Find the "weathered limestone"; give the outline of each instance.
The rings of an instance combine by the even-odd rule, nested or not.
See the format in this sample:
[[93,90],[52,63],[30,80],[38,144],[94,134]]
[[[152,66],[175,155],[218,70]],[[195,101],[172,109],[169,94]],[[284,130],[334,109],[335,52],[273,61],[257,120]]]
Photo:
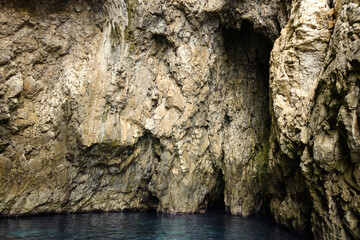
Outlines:
[[360,139],[359,133],[360,13],[358,0],[319,1],[303,0],[207,1],[185,0],[161,1],[129,0],[29,0],[3,1],[0,5],[0,214],[6,216],[47,212],[59,212],[131,210],[154,210],[171,213],[185,213],[204,212],[218,201],[224,200],[226,210],[232,214],[247,216],[269,208],[277,222],[298,231],[311,229],[317,239],[359,239]]
[[270,154],[271,197],[270,208],[277,221],[299,231],[310,225],[316,239],[359,239],[359,199],[358,164],[359,152],[357,119],[358,115],[359,54],[360,44],[357,27],[360,10],[359,1],[298,1],[293,3],[292,12],[288,25],[282,30],[280,38],[276,42],[271,55],[270,82],[272,101],[271,109],[273,118],[272,135],[272,147]]
[[271,109],[273,118],[270,159],[270,175],[272,184],[270,190],[274,196],[270,202],[270,208],[277,221],[295,229],[303,230],[307,227],[310,203],[307,195],[307,191],[304,187],[304,181],[299,166],[299,158],[298,154],[302,151],[303,145],[308,139],[310,134],[307,126],[309,119],[312,103],[319,80],[319,75],[323,65],[330,36],[328,13],[330,9],[328,0],[316,1],[305,0],[293,2],[289,22],[282,30],[280,37],[276,40],[271,54],[270,69]]
[[359,183],[358,178],[359,174],[360,148],[358,119],[359,115],[359,98],[358,94],[360,71],[360,42],[359,38],[360,10],[360,2],[338,1],[336,5],[337,20],[335,24],[323,70],[320,76],[321,81],[318,88],[309,126],[314,137],[310,139],[301,158],[301,165],[309,191],[314,203],[314,209],[311,215],[311,219],[314,230],[315,237],[320,238],[333,239],[360,238],[360,227],[359,220],[360,208]]
[[[1,61],[3,94],[2,99],[2,120],[1,171],[2,180],[0,200],[1,214],[8,215],[40,212],[143,209],[153,208],[165,212],[204,212],[223,195],[226,207],[231,213],[246,216],[260,211],[264,204],[267,174],[266,170],[270,120],[268,101],[268,60],[272,44],[279,30],[274,21],[280,12],[273,1],[255,4],[215,1],[201,3],[197,1],[57,1],[2,1],[2,52],[6,53]],[[261,19],[258,10],[245,13],[244,8],[251,9],[255,7],[264,15]]]

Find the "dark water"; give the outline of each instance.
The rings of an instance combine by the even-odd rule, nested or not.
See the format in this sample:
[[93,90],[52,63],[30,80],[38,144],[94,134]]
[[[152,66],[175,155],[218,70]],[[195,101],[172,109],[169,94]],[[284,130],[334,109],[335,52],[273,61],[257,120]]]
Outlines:
[[263,217],[242,218],[221,213],[213,213],[190,215],[170,215],[147,213],[91,213],[85,214],[56,215],[0,219],[0,239],[99,239],[208,239],[233,239],[256,240],[271,240],[276,239],[283,240],[306,239],[292,234],[281,229],[268,219]]

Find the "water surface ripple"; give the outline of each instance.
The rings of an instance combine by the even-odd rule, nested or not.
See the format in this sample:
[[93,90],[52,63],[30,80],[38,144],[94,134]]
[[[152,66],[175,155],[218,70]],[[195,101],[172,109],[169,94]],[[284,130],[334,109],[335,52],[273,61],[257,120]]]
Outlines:
[[0,219],[0,239],[37,239],[35,240],[50,239],[171,239],[175,240],[186,239],[221,239],[266,240],[296,240],[305,239],[285,231],[277,226],[267,218],[259,216],[247,218],[243,218],[222,213],[212,213],[188,215],[172,215],[138,212],[136,213],[97,213],[41,216],[12,218],[4,218]]

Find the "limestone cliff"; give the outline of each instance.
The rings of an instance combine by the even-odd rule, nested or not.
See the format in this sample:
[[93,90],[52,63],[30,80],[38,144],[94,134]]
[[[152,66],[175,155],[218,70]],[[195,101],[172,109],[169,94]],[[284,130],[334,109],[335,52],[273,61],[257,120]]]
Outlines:
[[174,0],[170,1],[120,0],[0,0],[0,214],[5,216],[51,212],[134,210],[154,209],[161,212],[178,213],[204,212],[219,200],[224,199],[226,210],[232,214],[247,216],[269,208],[277,222],[299,231],[311,228],[317,239],[360,239],[360,208],[359,204],[360,178],[359,94],[360,80],[360,1],[262,0]]
[[359,112],[359,97],[357,93],[360,79],[360,43],[359,38],[360,28],[360,12],[359,1],[299,1],[293,3],[290,20],[275,43],[271,56],[270,67],[270,81],[272,122],[271,145],[269,165],[269,173],[271,177],[270,196],[271,194],[270,207],[277,221],[295,229],[304,229],[309,222],[316,239],[360,239],[360,198],[359,194],[360,184],[359,126],[358,122]]

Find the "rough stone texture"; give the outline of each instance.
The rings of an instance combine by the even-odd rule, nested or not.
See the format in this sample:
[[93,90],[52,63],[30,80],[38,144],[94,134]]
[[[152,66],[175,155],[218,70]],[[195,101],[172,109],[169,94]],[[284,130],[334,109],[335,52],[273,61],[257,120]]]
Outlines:
[[247,217],[269,207],[276,221],[298,231],[310,228],[317,239],[359,239],[360,141],[359,131],[360,14],[359,1],[263,0],[250,1],[196,0],[151,1],[139,0],[16,0],[12,1],[0,0],[0,214],[5,216],[46,212],[59,212],[131,210],[154,210],[172,213],[204,212],[223,198],[227,212]]
[[271,109],[273,118],[269,171],[271,178],[271,186],[269,190],[271,196],[270,207],[276,221],[294,229],[302,230],[310,225],[316,239],[360,239],[359,168],[359,129],[358,120],[359,112],[358,103],[360,47],[359,32],[360,9],[358,1],[296,1],[293,5],[290,19],[286,27],[282,30],[280,38],[276,41],[271,55],[270,84],[272,103]]
[[165,212],[204,212],[220,198],[224,198],[226,207],[231,213],[246,216],[260,211],[265,203],[267,154],[270,123],[268,100],[268,62],[272,43],[280,31],[277,17],[287,19],[275,1],[256,2],[194,1],[20,1],[1,1],[1,39],[3,56],[1,60],[2,83],[1,114],[2,122],[0,212],[4,215],[29,214],[41,212],[143,209],[153,208]]
[[360,112],[359,103],[360,69],[360,1],[338,1],[337,6],[337,19],[329,46],[322,73],[320,75],[320,82],[317,89],[310,121],[309,128],[313,134],[306,146],[301,158],[301,166],[313,203],[313,210],[311,216],[311,221],[314,229],[314,233],[317,238],[354,239],[360,239],[360,194],[359,190],[360,158],[359,120]]
[[273,118],[270,159],[270,168],[271,184],[270,191],[274,196],[270,202],[270,208],[277,221],[295,229],[304,230],[309,221],[308,214],[311,206],[299,165],[300,160],[298,155],[302,145],[309,137],[307,125],[316,88],[319,81],[319,74],[323,65],[330,36],[330,31],[328,25],[328,14],[330,7],[327,0],[320,1],[304,0],[293,3],[290,20],[281,32],[281,36],[275,42],[271,55],[270,69],[271,109]]

